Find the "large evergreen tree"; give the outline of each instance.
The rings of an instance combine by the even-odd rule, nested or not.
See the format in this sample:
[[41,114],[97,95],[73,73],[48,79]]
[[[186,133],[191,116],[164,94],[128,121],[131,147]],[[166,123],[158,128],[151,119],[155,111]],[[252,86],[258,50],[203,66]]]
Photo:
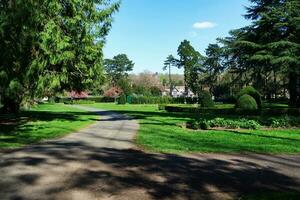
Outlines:
[[206,85],[207,83],[210,87],[211,92],[217,85],[218,81],[218,77],[220,77],[221,73],[225,70],[225,66],[223,63],[223,49],[218,45],[220,44],[209,44],[209,45],[206,50],[206,56],[204,64],[205,69],[207,73],[207,77],[205,79]]
[[3,104],[2,110],[6,112],[17,112],[22,102],[27,99],[32,99],[35,97],[40,97],[64,90],[82,90],[92,85],[102,77],[102,49],[112,21],[112,14],[118,10],[119,3],[112,3],[108,0],[66,0],[62,1],[50,0],[46,1],[42,0],[0,0],[0,77],[1,83],[0,88],[1,104]]
[[252,24],[248,26],[232,32],[231,44],[227,46],[232,50],[231,61],[236,63],[237,68],[244,69],[246,73],[250,74],[255,87],[261,89],[263,84],[265,81],[263,75],[273,73],[274,81],[273,85],[277,86],[277,73],[282,73],[288,77],[289,83],[290,105],[300,107],[300,37],[300,0],[250,0],[253,4],[251,7],[247,8],[246,18],[252,20]]

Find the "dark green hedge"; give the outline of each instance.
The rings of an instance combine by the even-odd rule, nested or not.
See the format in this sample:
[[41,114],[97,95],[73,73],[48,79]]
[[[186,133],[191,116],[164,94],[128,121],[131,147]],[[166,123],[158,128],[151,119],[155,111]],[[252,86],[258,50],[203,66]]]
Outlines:
[[127,103],[134,104],[184,104],[185,102],[188,104],[193,104],[197,103],[198,99],[196,98],[186,98],[180,97],[180,98],[162,97],[156,97],[138,96],[127,96]]
[[282,115],[299,116],[300,114],[300,109],[298,108],[280,108],[272,109],[252,110],[248,110],[232,108],[221,109],[219,108],[207,108],[191,107],[187,107],[171,105],[158,106],[165,109],[168,112],[180,112],[189,113],[206,114],[227,115],[254,115],[252,116],[259,115],[263,115],[278,116]]
[[[74,99],[74,101],[81,100],[93,101],[97,103],[104,103],[115,102],[115,99],[110,97],[98,96],[92,96],[94,97],[89,97],[82,99]],[[68,97],[64,97],[62,98],[56,97],[55,100],[56,103],[61,103],[70,102],[71,100],[72,99]]]
[[76,104],[92,104],[97,103],[95,101],[87,100],[81,99],[83,100],[76,100],[70,101],[72,100],[66,101],[65,100],[64,104],[71,104],[69,105]]

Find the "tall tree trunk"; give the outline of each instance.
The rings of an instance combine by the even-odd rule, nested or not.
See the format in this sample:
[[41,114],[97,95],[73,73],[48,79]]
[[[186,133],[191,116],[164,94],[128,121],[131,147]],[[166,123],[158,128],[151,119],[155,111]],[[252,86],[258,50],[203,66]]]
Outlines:
[[8,98],[3,97],[2,101],[3,107],[0,109],[2,113],[18,113],[20,110],[20,102],[17,102],[16,100]]
[[173,89],[173,85],[171,77],[171,65],[169,65],[169,77],[170,91],[170,96],[172,97],[173,96],[172,93]]
[[185,66],[184,73],[184,82],[185,90],[184,94],[185,92],[184,96],[186,97],[188,94],[188,86],[187,79],[188,78],[187,75],[188,77],[187,73],[188,73],[186,68]]
[[290,72],[289,75],[289,84],[290,102],[290,106],[299,107],[300,107],[300,79],[297,73],[293,72]]
[[274,94],[276,100],[277,98],[277,80],[276,73],[277,72],[273,71],[273,78],[274,90]]

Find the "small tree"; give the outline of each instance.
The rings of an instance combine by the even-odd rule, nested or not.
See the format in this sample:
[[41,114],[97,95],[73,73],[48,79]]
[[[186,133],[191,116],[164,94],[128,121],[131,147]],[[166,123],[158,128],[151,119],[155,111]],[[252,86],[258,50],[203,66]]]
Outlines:
[[201,107],[214,107],[214,101],[213,101],[211,96],[209,92],[207,91],[201,91],[198,95],[199,101],[199,105],[200,103]]
[[118,98],[118,104],[126,104],[126,96],[127,95],[123,94]]

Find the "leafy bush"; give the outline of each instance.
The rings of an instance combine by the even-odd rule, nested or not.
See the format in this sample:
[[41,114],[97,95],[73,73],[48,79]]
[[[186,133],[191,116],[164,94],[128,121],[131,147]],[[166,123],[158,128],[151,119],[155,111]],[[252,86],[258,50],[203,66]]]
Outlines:
[[195,121],[191,121],[187,123],[187,128],[188,128],[196,130],[198,129],[207,130],[210,128],[209,124],[207,120],[193,120]]
[[244,109],[234,108],[229,108],[231,107],[225,108],[217,108],[219,107],[210,108],[192,107],[192,105],[191,104],[189,108],[185,105],[165,105],[165,110],[169,112],[177,112],[196,113],[200,115],[203,114],[228,115],[249,116],[280,116],[284,115],[293,116],[300,116],[300,109],[298,108],[280,108],[266,109],[258,110],[260,109],[254,110],[247,110],[247,112],[246,113]]
[[300,118],[298,117],[294,117],[286,115],[285,116],[277,117],[273,117],[268,120],[270,122],[267,124],[273,128],[281,128],[296,127],[300,127]]
[[214,107],[214,101],[213,101],[211,96],[209,92],[207,91],[202,91],[199,95],[199,105],[200,103],[201,107],[204,107],[209,108]]
[[173,99],[170,97],[154,97],[138,96],[132,96],[131,103],[134,104],[166,104],[173,103]]
[[244,110],[254,110],[258,109],[258,106],[255,99],[252,96],[245,94],[239,98],[237,103],[236,106],[236,107],[241,109]]
[[123,94],[118,98],[118,101],[117,99],[118,104],[126,104],[126,96],[127,95]]
[[240,91],[238,96],[239,98],[245,95],[249,95],[254,98],[258,107],[258,108],[262,108],[262,102],[260,93],[254,88],[250,86],[248,86],[244,88]]
[[244,119],[245,118],[240,119],[232,120],[234,119],[215,118],[211,120],[208,120],[199,119],[192,121],[190,127],[194,129],[201,129],[205,130],[209,128],[210,127],[214,128],[218,127],[228,129],[236,129],[240,128],[247,129],[252,129],[256,130],[261,128],[261,126],[258,122],[254,120]]

